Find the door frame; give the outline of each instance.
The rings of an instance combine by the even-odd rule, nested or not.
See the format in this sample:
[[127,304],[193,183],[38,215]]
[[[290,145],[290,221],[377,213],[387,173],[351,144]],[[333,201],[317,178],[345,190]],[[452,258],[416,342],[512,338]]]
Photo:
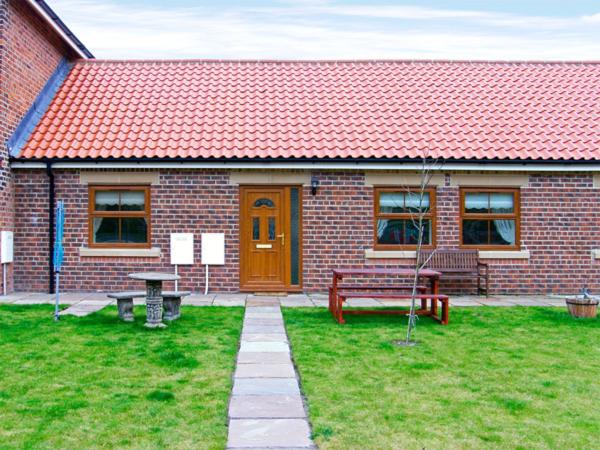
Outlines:
[[[269,185],[263,184],[245,184],[239,186],[238,199],[238,215],[239,219],[238,228],[239,280],[239,290],[242,292],[302,292],[303,280],[303,186],[295,184],[286,185],[286,184]],[[290,196],[291,188],[298,188],[298,285],[291,285],[291,245],[284,245],[282,255],[283,262],[285,269],[285,273],[283,290],[270,287],[266,287],[244,286],[242,274],[244,267],[244,257],[245,253],[242,238],[242,234],[245,229],[243,222],[248,212],[242,212],[242,208],[246,206],[242,201],[245,199],[244,190],[266,190],[281,189],[283,193],[283,202],[282,207],[283,213],[282,228],[286,236],[286,242],[291,242],[291,205]]]

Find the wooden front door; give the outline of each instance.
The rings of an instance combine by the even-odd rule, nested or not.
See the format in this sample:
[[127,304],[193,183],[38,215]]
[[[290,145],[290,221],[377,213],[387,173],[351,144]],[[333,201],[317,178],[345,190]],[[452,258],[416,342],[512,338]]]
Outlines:
[[290,283],[290,248],[293,240],[290,231],[290,187],[255,187],[247,186],[240,189],[240,286],[241,290],[264,291],[287,291],[292,287]]

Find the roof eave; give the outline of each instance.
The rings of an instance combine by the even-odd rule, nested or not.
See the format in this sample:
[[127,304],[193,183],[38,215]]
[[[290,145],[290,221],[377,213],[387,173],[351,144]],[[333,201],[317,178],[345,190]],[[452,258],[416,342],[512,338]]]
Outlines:
[[[322,169],[331,170],[422,170],[422,159],[408,158],[388,158],[384,159],[372,158],[272,158],[268,159],[250,158],[214,158],[210,159],[190,158],[44,158],[36,159],[11,157],[10,161],[13,168],[36,168],[51,165],[58,168],[89,169],[108,168],[120,169],[161,168],[185,168],[240,169],[285,170],[297,169],[308,170]],[[477,170],[481,171],[568,172],[600,172],[600,160],[533,160],[529,159],[507,160],[492,160],[447,159],[434,170],[452,171]]]
[[50,7],[44,0],[26,0],[29,5],[36,11],[73,50],[83,59],[92,59],[95,57],[64,23],[60,18]]

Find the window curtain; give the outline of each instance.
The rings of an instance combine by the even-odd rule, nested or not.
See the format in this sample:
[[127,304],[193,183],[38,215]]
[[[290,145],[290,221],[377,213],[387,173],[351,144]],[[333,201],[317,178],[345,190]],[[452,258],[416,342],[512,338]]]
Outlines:
[[502,238],[505,241],[511,245],[515,245],[516,233],[516,222],[513,220],[495,220],[493,221],[495,228]]
[[93,232],[94,242],[96,239],[97,233],[102,223],[103,219],[101,218],[94,218],[93,223]]
[[387,227],[389,220],[387,219],[379,219],[378,221],[377,228],[377,232],[378,238],[382,238],[384,232]]

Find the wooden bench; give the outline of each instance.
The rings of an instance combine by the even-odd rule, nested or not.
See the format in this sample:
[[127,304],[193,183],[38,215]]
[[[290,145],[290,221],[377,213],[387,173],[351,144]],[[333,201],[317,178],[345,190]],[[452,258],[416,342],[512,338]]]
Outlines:
[[118,315],[121,320],[128,322],[134,322],[133,305],[133,299],[135,298],[146,297],[146,291],[123,291],[125,292],[110,293],[106,295],[110,298],[113,298],[117,300],[118,311]]
[[[430,258],[426,266],[426,268],[442,273],[440,280],[477,280],[477,293],[480,294],[484,291],[486,296],[489,296],[489,269],[487,264],[479,261],[478,250],[454,250],[441,249],[437,250],[422,251],[422,260],[424,261]],[[485,289],[482,288],[482,281],[485,281]]]
[[182,298],[191,294],[191,291],[162,291],[164,314],[163,319],[168,321],[172,321],[178,319],[181,315],[180,310],[181,302]]
[[[354,298],[369,298],[392,299],[412,299],[412,295],[395,292],[350,291],[338,290],[338,300],[332,305],[334,309],[332,312],[340,324],[344,324],[343,314],[354,314],[358,315],[371,314],[409,314],[409,310],[384,310],[380,309],[374,310],[349,310],[343,311],[343,304],[347,299]],[[415,314],[429,316],[446,326],[449,322],[449,296],[441,294],[422,293],[415,295],[415,299],[421,300],[421,308],[417,310]],[[438,302],[442,303],[441,316],[438,316]],[[427,310],[426,303],[429,299],[431,303],[431,307]]]
[[[362,284],[338,284],[337,289],[347,291],[376,291],[374,290],[383,291],[401,291],[412,292],[412,285],[383,285],[379,286]],[[333,287],[328,285],[328,292],[329,310],[332,311],[333,299]],[[417,285],[417,293],[423,294],[427,291],[426,287],[421,285]]]
[[[121,320],[128,322],[134,321],[133,306],[133,302],[134,298],[142,298],[146,297],[146,291],[123,291],[125,292],[111,293],[107,294],[108,298],[113,298],[117,300],[118,311],[118,315]],[[164,314],[163,319],[171,321],[180,318],[180,311],[181,299],[186,296],[192,293],[188,291],[182,291],[178,292],[174,291],[162,291]]]

